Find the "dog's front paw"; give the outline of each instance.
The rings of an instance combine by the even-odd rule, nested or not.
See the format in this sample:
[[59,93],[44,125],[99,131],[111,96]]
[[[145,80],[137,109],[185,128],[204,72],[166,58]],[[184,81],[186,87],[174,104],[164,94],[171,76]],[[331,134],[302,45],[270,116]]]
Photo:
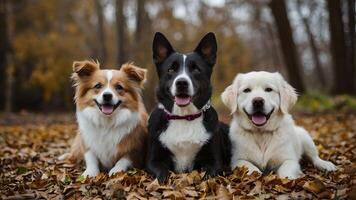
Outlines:
[[57,160],[62,161],[66,160],[70,157],[70,153],[65,153],[57,157]]
[[159,183],[163,183],[166,182],[166,181],[169,176],[169,171],[164,170],[160,172],[156,175],[157,180],[158,178]]
[[297,179],[298,178],[302,176],[303,174],[302,172],[296,171],[295,172],[289,171],[278,171],[278,173],[277,173],[280,178],[287,178],[291,180]]
[[94,177],[99,174],[99,170],[95,169],[88,168],[83,172],[82,176],[87,177]]
[[255,172],[259,173],[257,174],[262,174],[262,172],[257,168],[248,168],[247,175],[251,175]]
[[223,175],[223,171],[222,169],[208,168],[207,168],[203,171],[207,171],[206,172],[203,178],[205,180],[206,180],[210,178],[217,177],[215,176]]
[[126,168],[122,168],[121,166],[114,166],[109,172],[109,176],[111,176],[118,172],[121,172],[126,171]]
[[253,165],[241,165],[243,166],[238,166],[240,167],[247,168],[247,175],[250,175],[254,173],[255,172],[260,173],[258,174],[262,174],[261,170],[255,166]]
[[253,164],[247,161],[243,160],[239,160],[235,163],[233,163],[232,168],[233,169],[235,169],[237,167],[243,168],[247,168],[247,175],[251,175],[252,173],[256,171],[257,172],[261,174],[262,174],[261,170]]
[[316,159],[315,159],[313,163],[315,167],[316,167],[321,170],[332,171],[336,171],[337,169],[335,165],[331,162],[323,160],[319,158],[318,158]]

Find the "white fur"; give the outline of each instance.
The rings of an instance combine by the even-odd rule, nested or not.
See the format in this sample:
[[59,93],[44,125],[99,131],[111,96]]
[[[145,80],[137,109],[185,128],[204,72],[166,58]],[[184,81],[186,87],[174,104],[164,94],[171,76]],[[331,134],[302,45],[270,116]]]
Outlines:
[[179,75],[175,78],[172,84],[171,91],[171,93],[174,97],[176,93],[176,81],[181,78],[185,79],[188,83],[188,92],[190,96],[192,96],[194,95],[194,91],[193,84],[191,79],[186,72],[186,55],[183,55],[183,68]]
[[[169,121],[168,128],[159,136],[159,140],[172,152],[174,156],[173,160],[175,165],[175,171],[180,172],[189,171],[193,169],[193,162],[196,155],[204,144],[207,142],[210,137],[210,134],[208,134],[203,124],[203,116],[202,116],[192,121],[182,120],[173,120]],[[172,113],[176,115],[186,115],[199,112],[199,111],[192,103],[187,106],[182,108],[178,106],[174,105]]]
[[107,78],[108,82],[109,84],[113,76],[113,71],[111,70],[107,70],[106,73]]
[[69,153],[65,153],[57,157],[58,160],[61,161],[68,159],[71,154]]
[[103,115],[100,110],[95,107],[87,107],[81,111],[77,111],[77,118],[80,132],[86,147],[91,153],[91,158],[90,156],[88,161],[85,155],[85,160],[87,164],[87,169],[89,168],[88,164],[92,165],[96,165],[91,162],[93,156],[106,168],[109,169],[113,167],[115,163],[115,159],[119,142],[136,127],[139,121],[139,117],[138,113],[129,110],[125,108],[119,108],[110,116]]
[[118,161],[117,161],[115,165],[109,172],[109,176],[110,176],[116,173],[116,172],[125,171],[132,166],[132,164],[131,160],[128,159],[124,157],[125,158],[122,158]]
[[82,175],[86,177],[86,176],[93,177],[94,177],[100,172],[99,167],[99,162],[97,158],[93,152],[89,150],[85,153],[84,157],[86,165],[86,169],[83,173]]
[[[251,174],[254,171],[260,172],[267,169],[275,171],[279,176],[294,179],[299,177],[302,173],[299,162],[303,154],[307,156],[316,167],[322,170],[333,171],[337,169],[331,162],[325,161],[319,158],[317,150],[312,139],[307,131],[301,127],[295,125],[291,115],[287,111],[295,104],[297,96],[293,88],[278,73],[258,72],[252,72],[245,74],[239,74],[235,79],[232,85],[227,88],[221,96],[223,101],[231,110],[233,114],[229,136],[232,143],[232,153],[231,168],[246,166]],[[243,111],[252,112],[252,100],[256,97],[262,97],[265,101],[265,111],[269,112],[274,109],[273,113],[265,125],[259,127],[254,125]],[[273,88],[273,92],[264,92],[265,87]],[[252,91],[246,94],[242,91],[248,87]]]

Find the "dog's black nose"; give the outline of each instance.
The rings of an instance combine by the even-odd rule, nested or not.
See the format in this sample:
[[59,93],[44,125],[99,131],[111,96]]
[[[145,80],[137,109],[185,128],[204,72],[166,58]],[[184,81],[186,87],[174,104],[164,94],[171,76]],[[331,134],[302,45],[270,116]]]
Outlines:
[[113,96],[111,93],[104,93],[103,96],[103,100],[106,101],[111,101]]
[[254,108],[262,108],[264,104],[264,99],[260,97],[257,97],[253,99],[252,103]]
[[188,89],[188,82],[187,80],[183,78],[179,78],[176,82],[176,86],[178,90],[183,90]]

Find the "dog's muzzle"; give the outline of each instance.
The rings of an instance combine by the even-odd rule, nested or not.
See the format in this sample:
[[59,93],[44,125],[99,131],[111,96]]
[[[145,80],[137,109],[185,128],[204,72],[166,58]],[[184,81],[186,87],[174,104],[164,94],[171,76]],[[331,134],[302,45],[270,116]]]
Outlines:
[[191,102],[192,98],[189,94],[189,82],[184,78],[179,78],[175,83],[176,90],[174,96],[174,100],[177,105],[181,107],[187,106]]
[[256,110],[251,114],[250,114],[245,110],[247,109],[243,109],[245,113],[253,124],[257,126],[262,126],[266,124],[274,110],[274,107],[269,113],[265,114],[263,111],[259,110],[256,111]]
[[101,112],[106,115],[111,115],[122,102],[120,99],[116,104],[112,103],[112,94],[103,94],[103,103],[100,104],[96,99],[93,99],[96,104]]

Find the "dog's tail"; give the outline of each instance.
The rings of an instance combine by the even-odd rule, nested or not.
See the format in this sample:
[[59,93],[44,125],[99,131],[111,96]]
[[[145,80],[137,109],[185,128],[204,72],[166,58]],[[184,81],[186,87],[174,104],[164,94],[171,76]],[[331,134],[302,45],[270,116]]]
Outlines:
[[296,127],[295,130],[301,140],[303,150],[303,154],[307,156],[313,164],[316,167],[321,170],[331,171],[335,171],[336,170],[336,166],[332,163],[328,161],[323,160],[319,157],[317,148],[316,147],[312,139],[309,134],[305,129],[300,127]]

